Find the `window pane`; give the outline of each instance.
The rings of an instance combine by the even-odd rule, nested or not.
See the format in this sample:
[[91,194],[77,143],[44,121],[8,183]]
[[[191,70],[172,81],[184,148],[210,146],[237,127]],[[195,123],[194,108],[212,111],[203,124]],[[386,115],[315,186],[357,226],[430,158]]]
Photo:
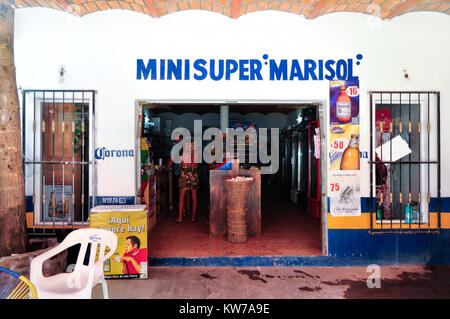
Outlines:
[[[409,201],[413,209],[418,209],[419,186],[421,181],[419,172],[414,170],[419,168],[415,165],[409,162],[420,161],[420,134],[418,131],[418,124],[420,116],[419,109],[419,104],[376,104],[376,148],[385,143],[390,143],[391,140],[398,136],[408,145],[410,152],[391,164],[387,163],[378,164],[376,169],[377,183],[377,193],[383,192],[383,202],[382,206],[385,219],[394,219],[405,220],[405,210]],[[390,145],[389,151],[394,159],[397,150]],[[378,195],[378,201],[382,197]],[[390,199],[392,195],[392,204]],[[391,130],[391,122],[392,124],[392,133]],[[387,156],[388,160],[391,156]],[[383,159],[386,157],[382,155]]]

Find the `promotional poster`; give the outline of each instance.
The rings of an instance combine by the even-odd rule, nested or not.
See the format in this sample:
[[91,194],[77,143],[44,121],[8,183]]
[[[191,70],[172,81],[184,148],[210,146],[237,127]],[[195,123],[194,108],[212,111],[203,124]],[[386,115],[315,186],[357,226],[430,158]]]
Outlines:
[[352,137],[359,136],[360,129],[359,125],[335,125],[330,128],[330,170],[359,170],[359,162],[360,158],[359,147],[357,147],[358,138],[353,138],[353,146],[351,142]]
[[355,172],[341,171],[339,172],[332,172],[329,177],[330,183],[329,182],[330,205],[330,212],[332,216],[361,216],[360,186],[360,176],[359,171]]
[[90,219],[90,227],[109,230],[113,232],[117,235],[118,239],[117,249],[110,259],[106,260],[104,264],[104,273],[106,279],[131,279],[135,278],[144,279],[148,277],[147,227],[147,215],[146,206],[142,205],[124,205],[110,206],[107,205],[94,207],[91,212]]
[[329,185],[330,197],[330,213],[334,216],[360,216],[361,212],[360,193],[360,162],[359,139],[360,134],[359,115],[359,80],[350,80],[346,81],[330,81],[330,151],[329,155],[330,161],[330,181]]
[[45,199],[44,207],[45,221],[63,221],[70,222],[71,216],[73,216],[72,193],[72,185],[44,185]]
[[359,80],[354,80],[330,81],[330,125],[337,125],[350,124],[359,125]]

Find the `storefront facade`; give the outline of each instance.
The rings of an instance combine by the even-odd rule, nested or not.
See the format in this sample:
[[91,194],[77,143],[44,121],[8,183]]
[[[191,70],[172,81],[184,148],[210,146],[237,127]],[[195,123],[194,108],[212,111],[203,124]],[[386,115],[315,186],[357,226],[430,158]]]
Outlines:
[[[432,12],[416,12],[385,20],[359,13],[336,13],[309,20],[301,16],[279,11],[256,12],[234,19],[212,12],[194,10],[174,13],[157,19],[135,12],[120,10],[93,13],[80,18],[48,8],[23,8],[15,12],[15,59],[20,102],[33,99],[29,93],[55,89],[57,95],[64,91],[89,90],[72,98],[88,106],[85,112],[90,112],[89,158],[95,159],[95,169],[89,170],[91,187],[90,201],[99,204],[135,204],[139,184],[137,170],[140,145],[136,136],[139,102],[240,104],[244,102],[255,103],[315,103],[321,106],[321,161],[324,173],[321,179],[322,207],[322,258],[303,258],[299,256],[286,256],[284,264],[344,265],[416,263],[449,263],[450,223],[450,183],[446,178],[450,173],[445,137],[450,132],[445,120],[450,118],[448,107],[450,90],[448,77],[450,44],[446,40],[450,31],[450,20],[447,14]],[[376,131],[375,111],[379,104],[419,105],[431,112],[425,122],[419,110],[419,141],[430,122],[428,145],[434,145],[426,158],[418,158],[409,179],[424,165],[432,165],[425,181],[429,187],[420,198],[429,200],[425,211],[428,219],[422,225],[378,224],[375,215],[375,165]],[[359,111],[358,115],[360,159],[357,182],[360,201],[359,210],[349,214],[335,214],[334,206],[334,184],[343,182],[332,168],[329,156],[334,147],[331,134],[333,113],[330,95],[330,80],[357,80],[359,84]],[[224,60],[224,76],[211,75],[209,67],[213,62],[218,64]],[[34,193],[29,169],[26,193],[28,204]],[[168,72],[169,64],[181,60],[180,67]],[[32,155],[31,144],[26,144],[25,158]],[[50,91],[37,96],[44,99],[53,95]],[[34,207],[29,203],[27,211],[32,212]],[[400,201],[409,199],[407,192]],[[25,108],[25,114],[34,114]],[[424,154],[425,147],[418,143]]]

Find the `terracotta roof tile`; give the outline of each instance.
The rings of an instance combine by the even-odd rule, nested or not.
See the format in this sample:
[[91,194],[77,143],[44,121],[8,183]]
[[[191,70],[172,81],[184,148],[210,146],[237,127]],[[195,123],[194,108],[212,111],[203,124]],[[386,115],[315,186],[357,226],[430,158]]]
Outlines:
[[339,12],[357,12],[365,14],[374,14],[374,12],[383,19],[391,19],[397,16],[411,12],[424,11],[440,12],[446,14],[450,14],[450,2],[445,0],[318,0],[193,0],[123,0],[119,1],[95,0],[16,0],[16,5],[18,9],[26,7],[46,7],[65,11],[69,13],[83,15],[99,11],[114,9],[125,9],[147,14],[156,17],[183,10],[196,9],[213,11],[236,18],[244,14],[256,11],[269,10],[285,11],[305,16],[306,18],[313,19],[321,15]]

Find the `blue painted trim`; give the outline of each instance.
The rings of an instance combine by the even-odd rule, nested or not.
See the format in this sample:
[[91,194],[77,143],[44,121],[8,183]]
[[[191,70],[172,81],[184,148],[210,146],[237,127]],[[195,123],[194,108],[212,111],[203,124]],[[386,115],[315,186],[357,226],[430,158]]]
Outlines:
[[235,257],[222,256],[218,257],[173,257],[163,258],[149,257],[148,260],[150,266],[172,266],[185,267],[202,266],[225,267],[229,266],[234,267],[252,267],[256,266],[265,267],[295,267],[299,266],[308,267],[350,266],[357,265],[361,266],[366,265],[362,259],[354,258],[339,258],[331,256],[251,256]]
[[32,196],[25,196],[25,202],[26,212],[34,212],[34,206],[32,198]]
[[[441,212],[450,212],[450,197],[441,197]],[[436,212],[437,210],[437,198],[431,198],[430,200],[430,204],[429,208],[431,212]]]
[[397,265],[402,264],[406,265],[410,264],[417,265],[417,262],[388,260],[386,259],[376,260],[372,260],[358,256],[339,257],[337,256],[255,256],[235,257],[221,256],[219,257],[170,257],[164,258],[148,257],[149,266],[165,266],[188,267],[200,266],[211,267],[299,267],[351,267],[366,266],[374,263],[381,266]]
[[372,263],[389,262],[392,264],[404,263],[419,264],[450,264],[450,229],[441,229],[439,233],[414,233],[410,234],[406,233],[398,234],[370,234],[368,229],[328,229],[328,247],[330,255],[344,258],[357,256],[363,260]]

